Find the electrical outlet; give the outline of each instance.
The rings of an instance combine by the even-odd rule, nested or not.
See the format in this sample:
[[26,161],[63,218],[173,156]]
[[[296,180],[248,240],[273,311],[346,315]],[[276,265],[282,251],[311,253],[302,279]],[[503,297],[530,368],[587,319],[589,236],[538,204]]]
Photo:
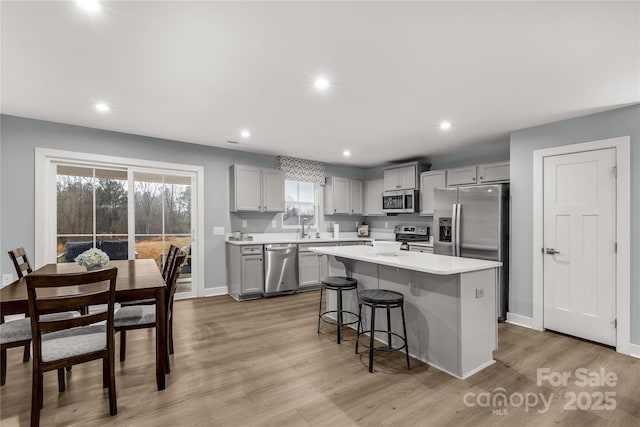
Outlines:
[[484,296],[484,289],[482,288],[476,288],[476,297],[477,299],[485,297]]
[[355,224],[356,230],[358,228],[359,224],[360,223],[356,221]]
[[389,228],[388,223],[389,222],[385,222],[385,229]]
[[242,220],[242,228],[247,228],[247,220]]
[[276,220],[272,220],[272,225],[271,223],[272,228],[277,228],[277,222]]
[[222,235],[222,237],[225,233],[224,227],[214,227],[213,230],[213,235]]
[[2,286],[5,286],[13,282],[13,275],[11,274],[3,274],[2,277]]

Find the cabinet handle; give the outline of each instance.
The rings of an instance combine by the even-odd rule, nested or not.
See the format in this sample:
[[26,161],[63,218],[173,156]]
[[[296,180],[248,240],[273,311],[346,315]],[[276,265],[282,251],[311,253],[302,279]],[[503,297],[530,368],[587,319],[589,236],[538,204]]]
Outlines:
[[267,210],[267,206],[264,206],[264,210]]
[[337,212],[337,209],[334,209],[334,212]]
[[485,178],[482,176],[479,177],[481,181],[483,179]]
[[472,180],[475,181],[476,179],[476,177],[472,177]]

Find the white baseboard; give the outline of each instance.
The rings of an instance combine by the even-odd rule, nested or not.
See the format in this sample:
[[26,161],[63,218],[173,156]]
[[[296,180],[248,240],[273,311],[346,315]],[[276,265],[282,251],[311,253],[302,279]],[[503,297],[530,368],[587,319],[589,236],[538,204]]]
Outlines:
[[638,344],[629,343],[629,351],[630,349],[629,355],[638,358],[640,358],[640,345]]
[[226,286],[222,286],[218,287],[206,288],[204,290],[204,297],[216,296],[223,295],[227,295],[228,293],[228,287]]
[[533,318],[512,313],[508,312],[506,322],[512,324],[528,328],[533,329]]

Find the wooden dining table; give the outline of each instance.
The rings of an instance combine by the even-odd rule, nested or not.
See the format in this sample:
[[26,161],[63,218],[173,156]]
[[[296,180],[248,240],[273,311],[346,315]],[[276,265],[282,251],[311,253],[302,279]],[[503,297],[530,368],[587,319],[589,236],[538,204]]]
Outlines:
[[[130,301],[154,298],[156,303],[156,378],[158,391],[165,389],[166,359],[166,338],[167,330],[165,305],[166,285],[158,267],[152,259],[139,259],[135,260],[110,261],[105,267],[117,267],[116,302]],[[0,289],[0,312],[2,316],[28,313],[28,299],[26,281],[24,277]],[[87,269],[74,263],[58,263],[45,265],[30,273],[31,275],[48,274],[60,274],[82,272]]]

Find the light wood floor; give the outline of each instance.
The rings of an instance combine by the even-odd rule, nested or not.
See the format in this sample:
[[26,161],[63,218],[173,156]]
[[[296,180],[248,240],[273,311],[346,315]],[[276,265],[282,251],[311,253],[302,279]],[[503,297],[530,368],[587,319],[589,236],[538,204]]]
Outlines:
[[[58,393],[55,371],[45,376],[44,406],[41,425],[230,426],[338,426],[361,425],[365,426],[520,425],[640,426],[640,360],[620,355],[609,348],[548,332],[542,333],[503,323],[499,327],[500,348],[495,354],[497,363],[465,381],[461,381],[412,359],[412,370],[406,371],[403,353],[377,355],[374,374],[368,373],[366,355],[354,355],[354,333],[349,330],[343,343],[337,346],[333,332],[328,324],[320,335],[316,334],[317,291],[303,294],[238,303],[226,296],[175,302],[175,352],[166,390],[158,392],[155,385],[154,331],[128,331],[128,354],[125,363],[116,362],[118,415],[109,417],[107,393],[102,389],[100,361],[75,366],[68,376],[67,392]],[[4,427],[29,424],[31,381],[31,363],[22,363],[22,349],[13,349],[9,351],[7,384],[0,391],[0,424]],[[616,387],[577,387],[573,374],[567,387],[536,386],[536,368],[546,368],[561,372],[584,368],[590,371],[604,370],[618,374]],[[553,394],[550,407],[544,414],[542,402],[527,412],[523,407],[506,406],[507,413],[499,416],[491,411],[500,407],[467,407],[463,399],[476,403],[479,393],[492,393],[501,386],[509,397],[519,393]],[[615,391],[616,410],[565,410],[565,392],[580,392]]]

